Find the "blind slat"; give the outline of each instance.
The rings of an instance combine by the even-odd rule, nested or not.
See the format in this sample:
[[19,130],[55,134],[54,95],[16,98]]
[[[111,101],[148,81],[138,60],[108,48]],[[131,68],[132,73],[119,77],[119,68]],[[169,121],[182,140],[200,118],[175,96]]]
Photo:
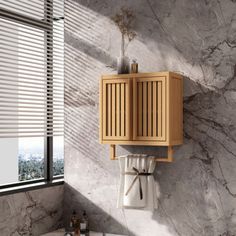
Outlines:
[[[14,137],[49,137],[57,135],[63,135],[64,129],[64,40],[63,1],[52,0],[48,1],[29,0],[6,0],[0,0],[0,138]],[[61,20],[53,21],[54,17]]]

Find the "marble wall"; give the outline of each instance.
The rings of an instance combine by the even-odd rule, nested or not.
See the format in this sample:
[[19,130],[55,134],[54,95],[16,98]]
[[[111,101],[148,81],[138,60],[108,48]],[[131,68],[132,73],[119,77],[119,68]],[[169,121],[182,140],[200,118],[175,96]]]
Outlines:
[[3,236],[38,236],[44,233],[52,231],[62,226],[63,222],[62,213],[63,215],[63,192],[64,186],[54,186],[56,187],[45,188],[37,190],[26,192],[9,195],[4,196],[0,197],[0,235]]
[[[236,236],[236,44],[236,0],[134,0],[130,1],[120,0],[65,0],[65,55],[66,59],[65,76],[66,145],[65,164],[65,213],[68,219],[72,209],[87,210],[91,220],[91,228],[113,233],[141,236]],[[159,164],[155,172],[155,179],[160,184],[161,194],[158,210],[153,213],[133,210],[121,210],[116,208],[117,191],[119,178],[119,169],[117,161],[110,161],[108,146],[99,144],[99,78],[101,74],[114,73],[116,58],[119,54],[120,34],[110,18],[123,6],[131,7],[137,17],[133,28],[137,35],[127,48],[127,55],[138,60],[142,72],[170,70],[179,72],[185,76],[184,87],[184,145],[175,148],[175,162],[171,164]],[[156,154],[161,154],[167,150],[160,148],[138,148],[122,146],[118,149],[118,153],[140,152]]]

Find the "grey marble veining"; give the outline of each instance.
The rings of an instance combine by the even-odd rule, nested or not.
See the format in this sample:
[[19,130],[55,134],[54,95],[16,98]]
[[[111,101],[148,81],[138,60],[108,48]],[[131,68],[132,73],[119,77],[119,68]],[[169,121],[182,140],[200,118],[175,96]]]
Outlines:
[[[207,0],[203,1],[187,0],[144,0],[124,1],[106,0],[102,1],[90,0],[66,0],[65,43],[65,101],[66,105],[65,130],[66,147],[65,158],[65,212],[67,221],[72,209],[86,209],[90,217],[92,229],[115,233],[140,236],[236,236],[236,39],[236,2],[232,0]],[[116,209],[117,192],[119,177],[118,162],[109,160],[109,150],[107,145],[100,145],[98,140],[99,120],[99,79],[101,74],[113,73],[120,46],[120,34],[110,19],[122,6],[127,6],[134,10],[136,17],[135,30],[138,36],[128,45],[127,56],[138,59],[140,71],[145,72],[168,70],[185,74],[184,89],[184,145],[175,148],[175,162],[171,164],[159,164],[155,172],[155,179],[160,184],[161,194],[158,210],[153,213],[133,210],[124,210]],[[123,147],[118,148],[118,153],[138,153],[163,154],[167,150],[163,148],[133,147]]]
[[0,197],[0,236],[38,236],[44,233],[52,231],[63,225],[62,224],[63,198],[63,186],[57,186],[55,187],[45,188],[43,189],[9,195],[4,196]]

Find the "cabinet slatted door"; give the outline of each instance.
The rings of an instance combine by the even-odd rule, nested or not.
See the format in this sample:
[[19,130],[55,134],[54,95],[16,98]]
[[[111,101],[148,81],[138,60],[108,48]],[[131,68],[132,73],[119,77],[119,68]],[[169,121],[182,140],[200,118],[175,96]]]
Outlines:
[[166,81],[165,77],[151,77],[147,78],[134,78],[133,81],[133,140],[141,140],[145,141],[149,140],[158,141],[165,141],[166,139]]
[[130,79],[115,79],[113,80],[110,79],[106,80],[102,80],[102,136],[103,140],[129,140],[130,138],[130,83]]

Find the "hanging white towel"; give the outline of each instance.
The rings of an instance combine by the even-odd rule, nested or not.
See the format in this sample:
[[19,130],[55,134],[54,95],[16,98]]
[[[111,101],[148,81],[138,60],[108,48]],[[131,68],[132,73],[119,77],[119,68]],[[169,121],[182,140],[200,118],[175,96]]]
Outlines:
[[130,155],[124,156],[119,157],[121,175],[120,173],[120,184],[118,202],[118,208],[130,208],[148,210],[153,210],[157,208],[157,199],[158,197],[156,189],[156,184],[153,177],[153,173],[156,165],[154,158],[146,155],[134,154]]

